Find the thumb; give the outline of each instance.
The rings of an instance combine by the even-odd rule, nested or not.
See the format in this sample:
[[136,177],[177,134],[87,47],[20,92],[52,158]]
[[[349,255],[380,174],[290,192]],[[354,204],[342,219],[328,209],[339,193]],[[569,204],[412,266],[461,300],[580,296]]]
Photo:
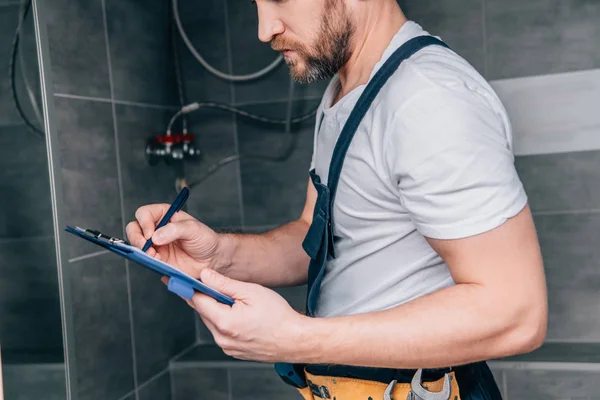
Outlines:
[[191,220],[183,220],[185,221],[171,222],[163,227],[155,231],[152,237],[153,243],[157,245],[165,245],[173,242],[177,240],[192,240],[197,238],[201,235],[200,225],[197,221]]
[[225,276],[209,268],[206,268],[201,271],[200,280],[206,285],[232,298],[237,299],[241,297],[248,292],[248,283],[235,280]]

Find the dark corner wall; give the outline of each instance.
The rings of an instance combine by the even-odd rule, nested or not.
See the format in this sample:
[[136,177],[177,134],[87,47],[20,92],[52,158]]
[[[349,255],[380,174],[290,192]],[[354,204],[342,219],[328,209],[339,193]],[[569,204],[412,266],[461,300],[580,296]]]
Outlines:
[[[8,72],[13,40],[19,17],[19,2],[0,0],[0,123],[0,339],[0,344],[6,362],[10,354],[17,356],[26,354],[33,356],[57,352],[62,357],[62,342],[61,323],[49,180],[45,141],[42,137],[30,132],[20,118],[14,105]],[[15,81],[18,95],[25,113],[40,130],[44,127],[37,122],[25,90],[23,77],[26,77],[37,99],[40,109],[38,64],[31,12],[23,26],[22,51],[23,64],[17,58]]]

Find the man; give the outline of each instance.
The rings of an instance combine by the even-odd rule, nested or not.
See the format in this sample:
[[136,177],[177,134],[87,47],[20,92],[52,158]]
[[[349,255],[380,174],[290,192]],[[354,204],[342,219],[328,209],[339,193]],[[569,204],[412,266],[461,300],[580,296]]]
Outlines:
[[[155,247],[148,252],[236,299],[232,308],[198,293],[189,304],[197,311],[220,347],[234,358],[300,365],[310,386],[300,390],[306,398],[374,399],[381,395],[397,398],[425,398],[419,389],[407,384],[417,371],[429,385],[430,392],[446,390],[447,398],[478,399],[501,397],[485,360],[532,351],[544,342],[547,322],[547,298],[541,255],[527,197],[513,165],[511,129],[504,108],[489,85],[463,58],[434,40],[420,40],[428,34],[419,25],[406,19],[395,0],[257,0],[260,39],[282,52],[294,78],[302,83],[331,78],[319,110],[305,207],[299,219],[262,235],[219,234],[182,211],[155,233],[155,227],[169,205],[142,206],[126,230],[131,242],[140,247],[152,236]],[[308,316],[295,312],[281,296],[266,288],[304,284],[309,280]],[[350,143],[341,156],[335,145],[349,119],[357,123],[344,134]],[[364,105],[367,97],[370,102],[358,118],[355,104]],[[374,83],[386,70],[390,76],[385,83]],[[398,58],[399,65],[391,66],[393,56]]]

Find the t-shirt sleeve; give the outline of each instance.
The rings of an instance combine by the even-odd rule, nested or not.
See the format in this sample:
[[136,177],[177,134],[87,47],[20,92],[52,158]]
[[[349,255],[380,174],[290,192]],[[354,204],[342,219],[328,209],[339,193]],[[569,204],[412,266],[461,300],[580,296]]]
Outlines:
[[474,93],[436,88],[420,93],[395,114],[388,130],[387,145],[385,149],[385,161],[404,207],[410,215],[418,231],[424,236],[437,239],[454,239],[466,237],[492,230],[520,212],[527,203],[527,197],[515,167],[508,126],[501,109],[497,110],[485,99]]

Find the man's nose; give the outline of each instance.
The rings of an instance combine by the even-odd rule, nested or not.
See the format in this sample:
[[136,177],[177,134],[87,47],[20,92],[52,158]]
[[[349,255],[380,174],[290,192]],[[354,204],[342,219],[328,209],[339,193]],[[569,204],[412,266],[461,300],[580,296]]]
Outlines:
[[258,15],[259,21],[258,34],[259,40],[266,43],[271,41],[275,36],[281,34],[284,30],[284,26],[281,20],[273,13],[263,8],[258,7]]

